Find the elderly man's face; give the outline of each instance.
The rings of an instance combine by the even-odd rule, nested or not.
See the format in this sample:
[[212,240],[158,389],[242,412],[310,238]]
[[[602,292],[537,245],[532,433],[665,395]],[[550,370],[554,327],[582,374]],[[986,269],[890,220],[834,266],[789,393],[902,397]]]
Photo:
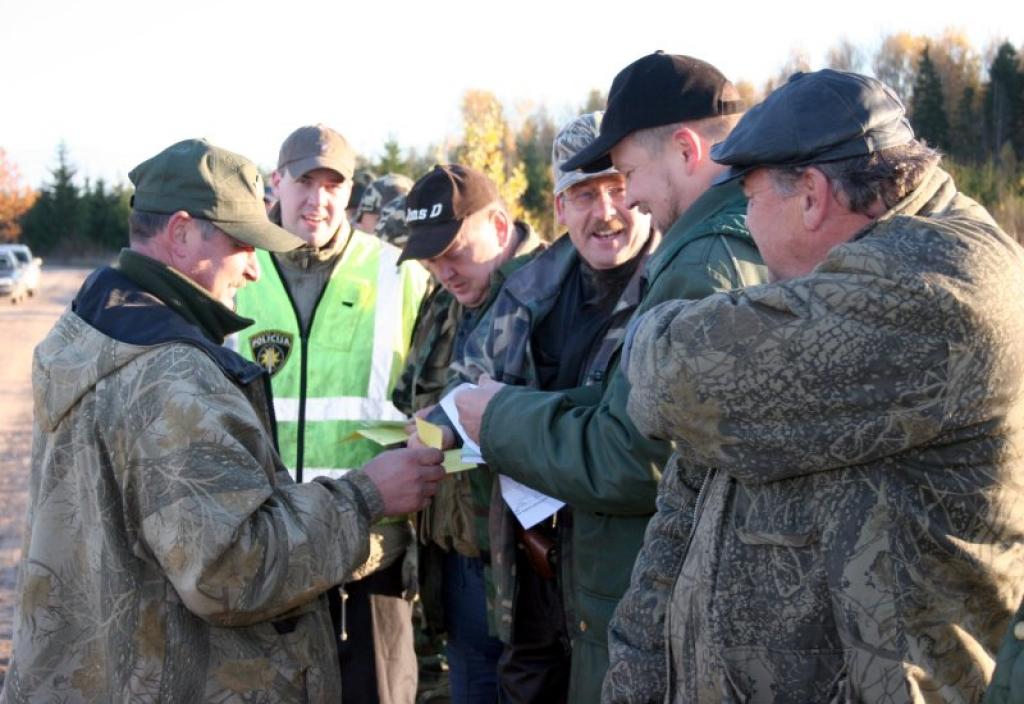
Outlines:
[[747,199],[747,225],[770,272],[775,280],[793,278],[808,273],[824,257],[824,252],[818,253],[805,229],[797,193],[786,195],[780,194],[768,169],[757,169],[743,176],[742,187]]
[[613,147],[610,154],[615,167],[626,179],[626,205],[650,215],[658,229],[665,233],[693,201],[681,170],[682,162],[681,157],[669,139],[661,150],[651,151],[642,143],[637,140],[634,133],[627,136]]
[[625,178],[620,174],[608,174],[574,184],[556,198],[556,207],[559,223],[565,226],[576,249],[583,258],[593,269],[600,270],[614,268],[633,258],[643,246],[650,232],[650,217],[626,206]]
[[281,223],[285,229],[306,241],[310,245],[319,248],[328,243],[347,218],[345,209],[348,202],[352,184],[340,174],[330,169],[317,168],[295,178],[287,170],[274,172],[272,179],[280,203]]
[[420,261],[458,301],[468,308],[474,308],[483,304],[489,292],[491,274],[501,265],[506,238],[512,236],[510,223],[499,213],[482,212],[475,214],[466,220],[452,244],[441,254],[436,257]]
[[233,309],[236,292],[250,282],[259,280],[260,270],[254,247],[231,237],[219,229],[209,238],[203,237],[201,230],[193,223],[189,223],[188,246],[184,260],[176,263],[180,271],[205,289],[215,298],[226,306]]

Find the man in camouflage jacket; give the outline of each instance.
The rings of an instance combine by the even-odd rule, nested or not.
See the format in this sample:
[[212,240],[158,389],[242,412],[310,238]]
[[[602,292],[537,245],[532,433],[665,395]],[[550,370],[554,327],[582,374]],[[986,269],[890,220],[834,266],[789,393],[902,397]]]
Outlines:
[[698,303],[670,302],[652,310],[630,330],[623,363],[632,383],[629,414],[646,435],[675,440],[682,462],[667,472],[630,587],[611,624],[612,665],[602,694],[611,702],[977,702],[985,691],[997,646],[1024,588],[1024,253],[976,203],[958,193],[935,152],[915,140],[898,97],[874,78],[827,70],[797,75],[750,113],[711,155],[744,181],[750,229],[778,283],[711,297]]
[[381,517],[420,509],[442,475],[439,454],[384,454],[350,477],[294,485],[274,448],[268,378],[264,371],[221,345],[226,336],[252,323],[230,310],[236,289],[259,277],[254,246],[283,252],[302,243],[266,219],[260,173],[252,162],[200,140],[186,140],[167,149],[130,172],[135,189],[130,225],[131,248],[122,251],[117,265],[94,271],[35,354],[33,376],[35,421],[28,523],[20,568],[12,660],[0,701],[137,702],[337,702],[342,690],[325,590],[343,581],[367,556],[369,525]]
[[[463,357],[455,365],[463,378],[473,381],[483,372],[501,383],[553,390],[600,383],[609,368],[628,321],[639,302],[642,266],[660,239],[648,216],[625,206],[625,178],[611,167],[594,173],[563,172],[559,166],[596,138],[603,112],[583,114],[563,127],[552,142],[556,213],[567,234],[508,278],[486,316],[470,335]],[[517,520],[502,499],[499,484],[495,481],[490,507],[490,532],[498,634],[506,644],[499,672],[504,697],[509,701],[596,701],[607,664],[607,648],[602,639],[570,638],[566,625],[577,621],[573,608],[576,573],[584,572],[583,589],[593,590],[573,548],[574,520],[569,506],[532,530],[552,539],[558,557],[551,566],[552,577],[538,570],[524,554],[524,541],[517,538]],[[614,542],[601,545],[604,574],[622,573],[614,581],[626,583],[635,553]],[[647,516],[608,516],[607,527],[621,536],[640,535]],[[595,518],[585,511],[576,519],[585,535],[591,531]],[[582,546],[583,561],[594,559],[593,546]]]
[[[510,217],[498,194],[495,184],[484,173],[458,164],[438,166],[415,183],[405,202],[409,235],[401,259],[419,259],[440,285],[420,308],[407,365],[392,395],[398,407],[413,413],[437,401],[450,375],[448,364],[460,357],[468,334],[487,311],[506,276],[525,261],[541,243],[531,227]],[[496,695],[496,665],[502,649],[489,620],[490,584],[490,556],[487,532],[487,504],[490,494],[489,476],[466,471],[452,475],[443,481],[433,506],[419,516],[419,579],[425,615],[430,631],[446,633],[450,691],[453,702],[492,701]]]

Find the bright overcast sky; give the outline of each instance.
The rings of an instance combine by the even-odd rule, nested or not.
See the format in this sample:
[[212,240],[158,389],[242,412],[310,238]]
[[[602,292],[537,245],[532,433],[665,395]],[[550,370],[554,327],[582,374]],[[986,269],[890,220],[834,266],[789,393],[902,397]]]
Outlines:
[[737,2],[624,0],[616,13],[601,12],[602,3],[519,0],[504,3],[388,0],[245,1],[181,0],[160,3],[143,0],[0,0],[0,65],[5,67],[0,96],[0,143],[28,183],[38,187],[49,175],[58,142],[64,139],[80,175],[124,182],[131,167],[177,140],[201,136],[273,168],[280,143],[293,128],[322,121],[343,132],[362,153],[375,157],[389,135],[418,148],[459,135],[459,98],[467,88],[495,91],[514,120],[517,109],[545,104],[561,120],[595,88],[606,90],[616,72],[633,60],[656,49],[693,55],[717,65],[729,78],[761,84],[776,73],[796,49],[807,54],[814,68],[821,67],[826,51],[844,37],[873,54],[881,36],[899,31],[938,36],[947,26],[965,32],[980,53],[996,40],[1010,40],[1019,51],[1024,47],[1024,3],[1019,0],[898,0]]

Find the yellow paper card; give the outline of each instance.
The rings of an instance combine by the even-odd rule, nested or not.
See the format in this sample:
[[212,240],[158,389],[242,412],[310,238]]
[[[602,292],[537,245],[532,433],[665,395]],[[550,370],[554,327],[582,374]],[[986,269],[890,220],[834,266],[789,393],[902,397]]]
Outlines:
[[417,417],[415,420],[418,436],[426,446],[440,450],[443,444],[443,433],[440,427],[421,418]]
[[444,452],[444,459],[442,465],[445,469],[446,473],[454,473],[476,468],[479,465],[463,462],[461,458],[461,449],[457,448]]

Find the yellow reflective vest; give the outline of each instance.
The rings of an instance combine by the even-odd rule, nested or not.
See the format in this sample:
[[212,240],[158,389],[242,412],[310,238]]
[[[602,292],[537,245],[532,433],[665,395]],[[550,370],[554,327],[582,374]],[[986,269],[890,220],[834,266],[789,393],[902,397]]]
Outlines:
[[322,475],[336,477],[346,469],[357,468],[380,451],[380,447],[366,440],[348,441],[354,430],[364,421],[405,419],[390,401],[392,388],[404,364],[419,303],[427,287],[428,273],[415,261],[396,266],[400,249],[355,229],[313,311],[308,331],[305,336],[279,265],[267,252],[258,251],[262,278],[238,291],[237,312],[256,321],[239,335],[238,348],[241,354],[270,370],[280,455],[298,482]]

